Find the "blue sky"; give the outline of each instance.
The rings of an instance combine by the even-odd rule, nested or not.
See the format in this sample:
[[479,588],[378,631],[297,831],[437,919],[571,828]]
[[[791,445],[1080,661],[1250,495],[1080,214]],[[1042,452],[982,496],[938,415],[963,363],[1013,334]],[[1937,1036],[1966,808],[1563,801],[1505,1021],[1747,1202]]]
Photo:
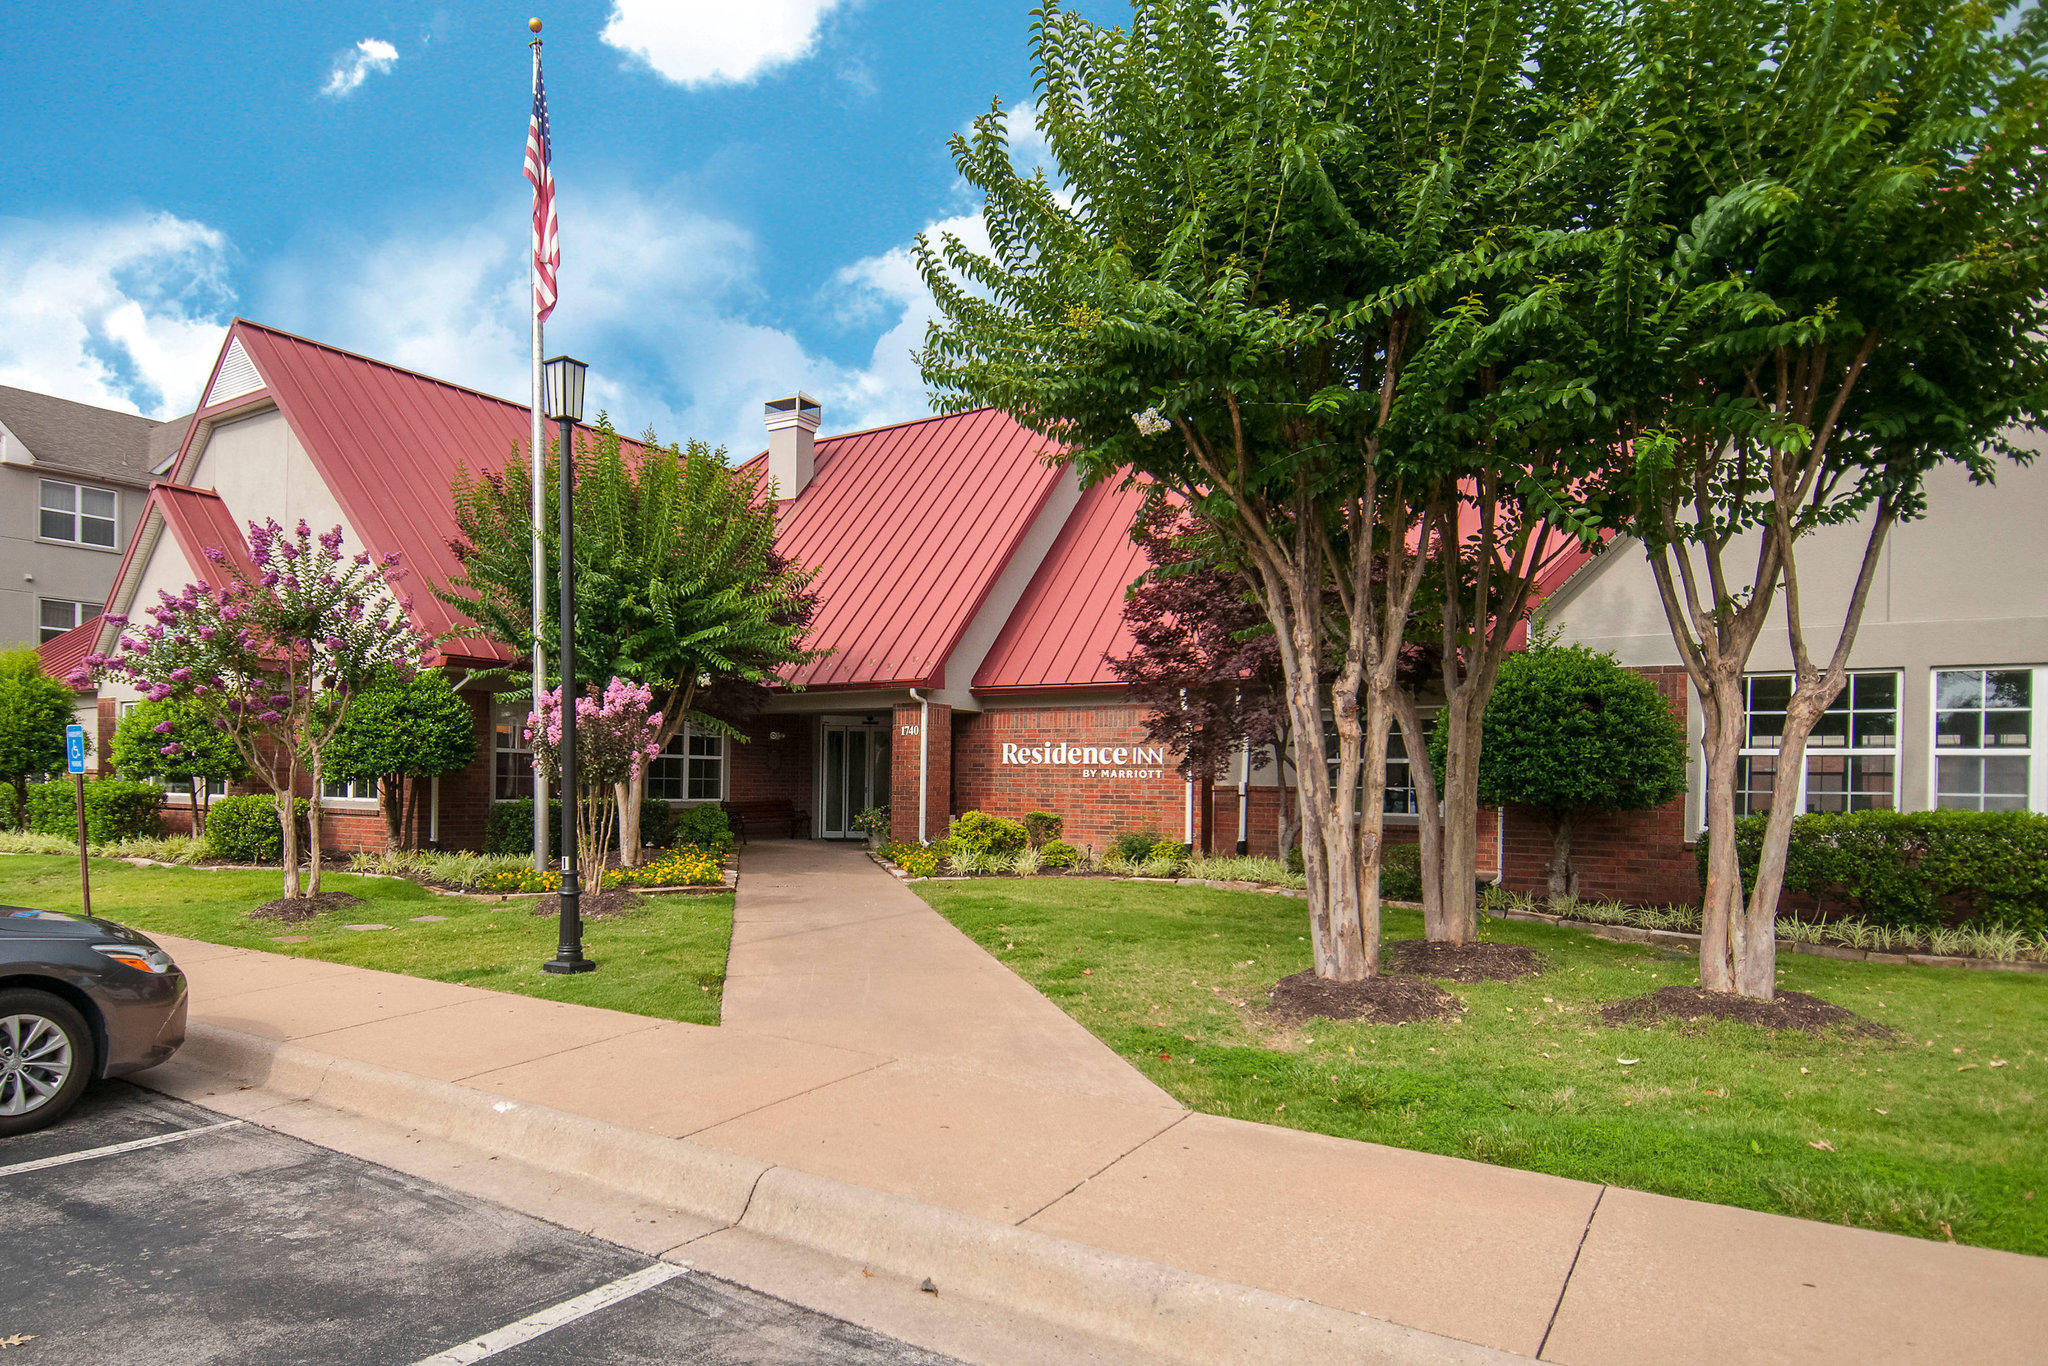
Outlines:
[[[919,415],[928,409],[909,356],[930,311],[906,252],[916,233],[938,225],[974,234],[974,203],[954,175],[944,142],[995,96],[1014,107],[1030,99],[1029,0],[615,0],[571,5],[237,4],[77,5],[38,2],[11,6],[0,61],[14,149],[0,231],[0,382],[162,416],[190,409],[230,316],[241,315],[512,397],[524,397],[526,185],[520,175],[529,81],[525,18],[541,14],[563,226],[562,296],[547,342],[593,363],[593,394],[623,427],[758,449],[760,401],[802,386],[825,401],[828,432]],[[1077,8],[1112,23],[1129,7],[1103,0]]]

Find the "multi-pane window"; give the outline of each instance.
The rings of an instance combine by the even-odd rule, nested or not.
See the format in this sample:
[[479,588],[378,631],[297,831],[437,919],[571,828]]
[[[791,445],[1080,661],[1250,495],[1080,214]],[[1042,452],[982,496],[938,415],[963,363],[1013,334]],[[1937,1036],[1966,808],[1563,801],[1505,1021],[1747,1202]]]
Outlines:
[[117,544],[117,495],[113,490],[46,479],[40,482],[39,509],[39,535],[45,539],[111,549]]
[[[1408,756],[1400,727],[1397,723],[1389,732],[1382,811],[1389,814],[1412,815],[1420,812],[1412,764]],[[1333,791],[1337,782],[1339,738],[1333,718],[1325,713],[1324,731],[1327,777]],[[1424,725],[1430,718],[1424,716]]]
[[100,611],[97,604],[45,598],[39,601],[39,642],[46,642],[92,618]]
[[493,795],[495,800],[531,799],[534,791],[531,750],[524,731],[529,710],[523,705],[499,701],[493,704]]
[[363,801],[374,800],[377,796],[377,782],[373,778],[348,782],[324,781],[322,785],[323,798],[329,800],[354,800]]
[[1934,731],[1935,807],[1943,809],[1998,811],[2027,809],[2033,751],[2033,670],[2025,669],[1938,670],[1934,676]]
[[[1895,807],[1898,763],[1898,675],[1886,671],[1851,674],[1841,693],[1826,709],[1807,741],[1800,789],[1800,811],[1825,813]],[[1793,679],[1780,675],[1758,675],[1744,678],[1746,727],[1736,778],[1736,804],[1739,815],[1760,814],[1771,809]]]
[[724,797],[724,737],[685,730],[671,739],[660,756],[649,764],[647,774],[647,795],[651,800],[717,801]]

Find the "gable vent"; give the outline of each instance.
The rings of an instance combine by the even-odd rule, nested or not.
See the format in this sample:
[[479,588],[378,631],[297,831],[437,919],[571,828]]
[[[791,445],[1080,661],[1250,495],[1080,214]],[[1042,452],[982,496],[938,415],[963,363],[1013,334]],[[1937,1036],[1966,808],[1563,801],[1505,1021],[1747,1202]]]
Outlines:
[[238,338],[232,341],[213,384],[206,395],[202,406],[210,407],[256,391],[264,387],[264,381]]

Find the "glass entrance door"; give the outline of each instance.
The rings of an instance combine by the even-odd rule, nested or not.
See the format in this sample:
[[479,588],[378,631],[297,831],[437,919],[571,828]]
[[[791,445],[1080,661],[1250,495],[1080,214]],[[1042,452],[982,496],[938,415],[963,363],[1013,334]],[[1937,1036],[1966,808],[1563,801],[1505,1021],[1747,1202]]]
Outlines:
[[870,721],[823,721],[822,807],[819,828],[823,838],[864,838],[865,834],[854,825],[855,818],[864,810],[889,804],[890,736],[887,727]]

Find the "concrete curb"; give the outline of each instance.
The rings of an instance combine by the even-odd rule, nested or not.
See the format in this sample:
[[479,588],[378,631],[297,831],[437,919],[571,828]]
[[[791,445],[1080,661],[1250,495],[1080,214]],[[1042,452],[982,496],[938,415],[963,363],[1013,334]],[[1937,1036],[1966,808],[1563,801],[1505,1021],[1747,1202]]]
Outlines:
[[1195,1362],[1230,1361],[1274,1366],[1409,1366],[1500,1366],[1527,1358],[1351,1312],[1236,1284],[910,1199],[668,1138],[213,1026],[194,1023],[178,1059],[196,1069],[291,1100],[305,1101],[577,1177],[633,1196],[910,1280],[929,1277],[942,1292],[983,1300],[1164,1356]]

